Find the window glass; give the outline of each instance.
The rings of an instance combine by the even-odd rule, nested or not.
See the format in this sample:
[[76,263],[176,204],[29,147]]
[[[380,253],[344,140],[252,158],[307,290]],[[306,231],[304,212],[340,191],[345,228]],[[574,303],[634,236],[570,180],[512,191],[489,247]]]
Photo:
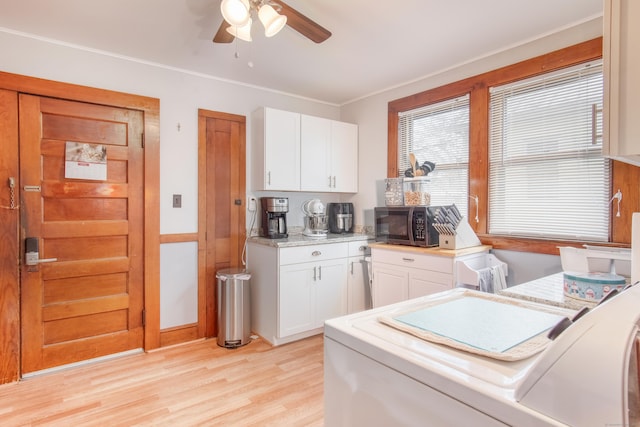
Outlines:
[[417,162],[422,165],[426,161],[435,163],[435,169],[427,175],[429,192],[431,197],[430,204],[434,206],[455,204],[463,215],[467,217],[469,144],[469,95],[462,97],[444,101],[399,113],[398,136],[398,165],[399,175],[404,177],[405,171],[411,167],[409,159],[411,152],[415,155]]
[[489,179],[489,233],[514,236],[602,241],[608,241],[609,227],[610,161],[602,157],[602,116],[603,86],[601,61],[566,69],[510,84],[491,88],[490,92]]

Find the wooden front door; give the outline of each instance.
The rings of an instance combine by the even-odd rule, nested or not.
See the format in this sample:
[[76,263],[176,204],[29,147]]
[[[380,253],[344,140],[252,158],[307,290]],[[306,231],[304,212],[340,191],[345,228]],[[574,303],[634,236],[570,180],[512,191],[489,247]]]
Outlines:
[[[22,374],[101,356],[143,347],[143,206],[144,202],[143,115],[140,111],[20,94],[19,105],[21,234],[23,255],[21,277]],[[106,146],[107,170],[106,179],[65,179],[65,150],[68,141]],[[25,238],[37,238],[40,259],[56,260],[31,266],[24,265]]]

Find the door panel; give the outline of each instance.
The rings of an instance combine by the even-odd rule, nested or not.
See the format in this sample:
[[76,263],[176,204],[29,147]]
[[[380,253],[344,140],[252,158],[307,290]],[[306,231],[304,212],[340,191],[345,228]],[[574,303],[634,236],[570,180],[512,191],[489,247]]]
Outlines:
[[246,219],[245,208],[246,191],[245,174],[245,117],[221,113],[208,112],[200,110],[200,116],[204,121],[206,140],[206,181],[204,186],[206,191],[206,288],[209,293],[205,298],[206,310],[205,336],[215,336],[217,332],[216,317],[215,290],[217,286],[215,276],[219,269],[242,266],[242,254],[245,236]]
[[[25,373],[142,347],[143,343],[143,182],[142,113],[125,109],[25,95],[19,98],[20,124],[20,162],[22,218],[21,223],[21,238],[38,237],[40,259],[51,258],[57,261],[31,266],[22,265],[22,372]],[[105,145],[107,153],[107,180],[100,181],[65,178],[65,150],[67,141]],[[39,190],[25,191],[24,186],[40,186]]]

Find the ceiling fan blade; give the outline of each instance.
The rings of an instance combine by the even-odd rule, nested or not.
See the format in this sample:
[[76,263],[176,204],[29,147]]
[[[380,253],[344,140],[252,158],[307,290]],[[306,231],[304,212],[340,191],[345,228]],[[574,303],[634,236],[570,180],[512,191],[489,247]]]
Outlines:
[[225,30],[229,27],[229,24],[223,19],[221,24],[218,30],[213,39],[214,44],[215,43],[230,43],[234,40],[234,36]]
[[321,43],[328,39],[332,34],[332,33],[296,10],[287,5],[282,0],[274,0],[273,2],[281,6],[279,13],[287,17],[287,25],[304,36],[317,43]]

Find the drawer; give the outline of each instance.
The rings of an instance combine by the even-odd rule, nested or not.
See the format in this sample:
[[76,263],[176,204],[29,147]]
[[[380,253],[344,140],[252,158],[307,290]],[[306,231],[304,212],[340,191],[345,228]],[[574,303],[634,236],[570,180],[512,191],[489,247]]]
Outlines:
[[348,255],[349,257],[358,256],[363,256],[365,253],[365,251],[368,247],[369,242],[366,240],[362,240],[358,241],[354,241],[348,242]]
[[308,245],[293,247],[280,248],[279,257],[279,264],[282,265],[320,261],[339,258],[348,258],[348,243],[346,242],[312,245]]
[[446,256],[429,255],[418,253],[414,251],[398,250],[397,251],[384,249],[374,248],[372,251],[372,263],[385,263],[400,266],[440,272],[449,274],[453,274],[454,258]]

